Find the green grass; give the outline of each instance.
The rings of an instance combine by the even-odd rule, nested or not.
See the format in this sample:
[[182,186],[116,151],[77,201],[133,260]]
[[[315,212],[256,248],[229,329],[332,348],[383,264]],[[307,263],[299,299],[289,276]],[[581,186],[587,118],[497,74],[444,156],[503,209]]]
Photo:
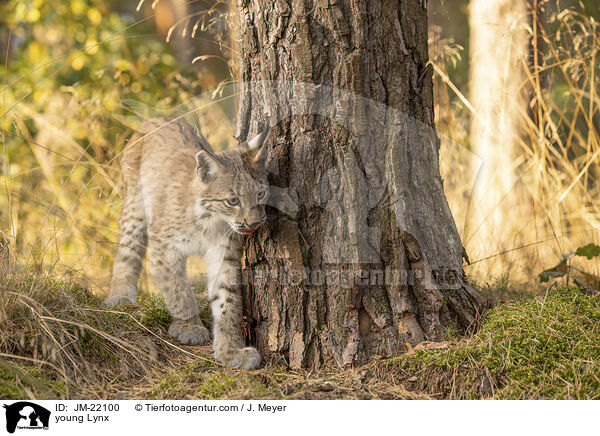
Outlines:
[[57,399],[66,396],[66,387],[64,383],[46,378],[38,369],[15,364],[0,358],[0,399],[42,398],[49,399]]
[[149,328],[160,328],[167,329],[171,321],[171,317],[167,309],[166,305],[162,296],[157,294],[149,294],[145,293],[138,297],[138,303],[141,305],[142,311],[141,323]]
[[[176,368],[156,378],[150,386],[145,388],[146,392],[143,397],[153,399],[167,399],[171,398],[186,399],[205,399],[210,400],[227,398],[232,399],[258,399],[262,398],[281,399],[283,395],[276,377],[268,374],[277,369],[271,368],[266,370],[250,371],[236,371],[225,368],[210,359],[186,365],[181,368]],[[280,377],[278,381],[285,381],[286,377]]]

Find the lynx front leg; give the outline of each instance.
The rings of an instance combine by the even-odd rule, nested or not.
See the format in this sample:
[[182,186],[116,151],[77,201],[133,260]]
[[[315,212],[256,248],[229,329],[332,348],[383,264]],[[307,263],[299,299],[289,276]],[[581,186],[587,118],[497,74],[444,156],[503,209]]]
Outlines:
[[260,365],[261,359],[259,352],[254,347],[246,347],[242,332],[242,305],[240,271],[240,253],[238,249],[233,247],[222,247],[218,249],[214,249],[206,256],[207,264],[209,298],[213,316],[213,346],[215,358],[230,367],[245,369],[254,369]]
[[194,345],[202,344],[208,341],[210,337],[209,333],[200,319],[198,305],[192,289],[188,281],[186,271],[186,257],[177,251],[167,248],[160,244],[152,244],[154,251],[152,257],[152,262],[155,281],[164,296],[165,302],[173,320],[169,328],[169,334],[183,343]]

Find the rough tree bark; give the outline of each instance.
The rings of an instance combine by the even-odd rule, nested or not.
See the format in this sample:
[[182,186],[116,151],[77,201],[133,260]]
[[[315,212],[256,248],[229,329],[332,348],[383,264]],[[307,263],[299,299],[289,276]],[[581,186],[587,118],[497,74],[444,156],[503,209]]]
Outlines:
[[463,248],[443,192],[438,165],[439,142],[433,127],[432,70],[428,65],[427,14],[423,0],[237,0],[235,6],[240,18],[238,33],[241,56],[238,140],[244,140],[271,125],[267,142],[271,184],[288,189],[298,208],[294,218],[283,217],[273,208],[270,223],[249,238],[244,257],[244,294],[248,336],[267,360],[282,359],[293,368],[361,364],[372,356],[397,354],[424,340],[440,341],[451,328],[462,332],[473,326],[484,299],[467,284],[462,267]]

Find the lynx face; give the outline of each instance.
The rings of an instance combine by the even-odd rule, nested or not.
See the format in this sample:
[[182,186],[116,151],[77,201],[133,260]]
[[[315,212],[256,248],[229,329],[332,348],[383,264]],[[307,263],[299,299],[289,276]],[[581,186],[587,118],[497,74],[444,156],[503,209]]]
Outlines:
[[196,172],[201,181],[200,204],[204,209],[218,215],[228,223],[233,231],[243,234],[249,234],[266,221],[265,205],[269,196],[268,186],[266,182],[266,174],[263,168],[263,156],[265,152],[263,144],[264,138],[258,137],[256,142],[245,146],[243,154],[236,150],[231,150],[218,153],[212,153],[204,150],[197,153],[196,158]]

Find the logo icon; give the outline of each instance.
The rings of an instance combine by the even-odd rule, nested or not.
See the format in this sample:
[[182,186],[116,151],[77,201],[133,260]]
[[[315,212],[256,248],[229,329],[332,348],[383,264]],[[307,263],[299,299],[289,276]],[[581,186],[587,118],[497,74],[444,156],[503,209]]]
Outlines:
[[22,401],[7,405],[2,405],[6,410],[6,428],[9,433],[14,433],[16,428],[23,429],[48,429],[51,412],[43,407],[31,402]]

